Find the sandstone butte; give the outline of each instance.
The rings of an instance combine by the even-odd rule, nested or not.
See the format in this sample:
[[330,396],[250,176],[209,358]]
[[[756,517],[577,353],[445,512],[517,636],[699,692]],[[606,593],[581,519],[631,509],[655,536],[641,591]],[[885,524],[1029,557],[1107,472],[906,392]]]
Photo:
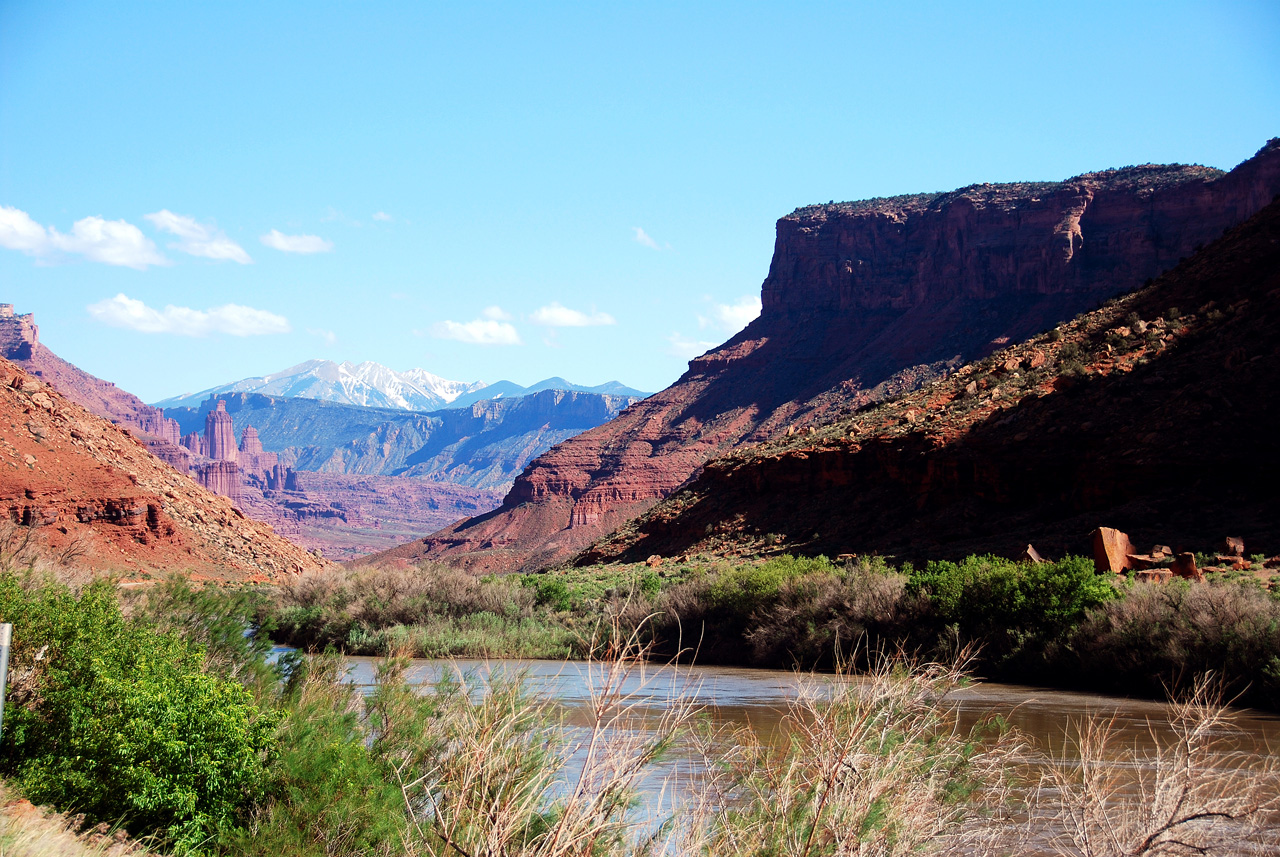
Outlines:
[[[126,429],[90,412],[9,361],[0,358],[0,504],[11,527],[19,524],[35,541],[40,553],[58,563],[119,572],[129,579],[154,572],[189,570],[198,577],[259,581],[279,580],[286,575],[325,568],[330,564],[275,534],[269,526],[246,518],[228,499],[210,492],[150,454],[142,442]],[[6,539],[6,550],[12,550],[16,539]]]
[[713,457],[785,432],[824,422],[944,376],[950,371],[1139,287],[1267,205],[1280,191],[1280,140],[1274,140],[1229,173],[1203,167],[1146,165],[1086,174],[1061,182],[974,185],[960,190],[800,208],[779,221],[773,259],[762,289],[763,313],[736,337],[696,359],[672,386],[626,409],[613,421],[565,441],[531,462],[497,509],[370,559],[392,564],[434,559],[485,572],[538,569],[563,561],[668,496]]
[[1280,543],[1280,453],[1275,427],[1280,421],[1280,198],[1146,287],[913,392],[809,431],[791,433],[708,462],[684,488],[580,554],[580,564],[689,555],[743,557],[785,552],[834,556],[879,552],[918,562],[991,552],[1013,557],[1029,542],[1043,556],[1093,553],[1099,570],[1153,569],[1153,555],[1137,555],[1134,544],[1153,545],[1169,564],[1163,576],[1200,577],[1192,551],[1227,544],[1215,565],[1246,571],[1270,582],[1280,556],[1252,566],[1243,554],[1274,552]]

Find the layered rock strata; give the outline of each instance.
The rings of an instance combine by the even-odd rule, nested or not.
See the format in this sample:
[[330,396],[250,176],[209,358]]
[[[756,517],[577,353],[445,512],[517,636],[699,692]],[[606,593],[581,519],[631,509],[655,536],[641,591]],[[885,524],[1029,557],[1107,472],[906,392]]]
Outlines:
[[1280,190],[1280,139],[1229,173],[1202,167],[1142,166],[1087,174],[1062,182],[975,185],[958,191],[801,208],[779,221],[773,262],[762,289],[763,314],[729,342],[690,362],[689,369],[672,387],[628,408],[611,422],[562,443],[532,461],[495,512],[465,521],[377,558],[391,563],[437,558],[481,571],[526,570],[560,562],[671,493],[713,456],[913,390],[1009,343],[1023,340],[1114,295],[1133,290],[1267,204]]
[[709,462],[684,489],[588,549],[579,562],[641,561],[652,555],[758,556],[784,552],[813,554],[890,553],[913,561],[991,552],[1016,557],[1030,540],[1046,556],[1095,553],[1100,569],[1143,568],[1128,536],[1178,558],[1173,574],[1197,576],[1192,551],[1209,551],[1225,532],[1239,533],[1252,552],[1280,551],[1280,452],[1273,429],[1280,417],[1280,212],[1279,200],[1142,290],[962,370],[942,381],[854,416],[745,449]]

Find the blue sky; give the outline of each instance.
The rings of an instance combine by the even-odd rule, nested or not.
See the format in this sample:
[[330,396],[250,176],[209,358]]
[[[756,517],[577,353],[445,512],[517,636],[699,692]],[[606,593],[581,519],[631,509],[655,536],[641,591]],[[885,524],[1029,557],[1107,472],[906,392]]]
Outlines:
[[973,182],[1063,178],[1090,170],[1147,162],[1196,162],[1230,169],[1280,132],[1280,6],[1272,2],[755,4],[94,3],[6,0],[0,4],[0,300],[36,313],[43,341],[64,358],[151,401],[320,357],[426,369],[451,379],[530,382],[555,374],[589,385],[613,379],[652,391],[671,383],[694,354],[727,338],[751,316],[770,260],[775,219],[806,203],[956,188]]

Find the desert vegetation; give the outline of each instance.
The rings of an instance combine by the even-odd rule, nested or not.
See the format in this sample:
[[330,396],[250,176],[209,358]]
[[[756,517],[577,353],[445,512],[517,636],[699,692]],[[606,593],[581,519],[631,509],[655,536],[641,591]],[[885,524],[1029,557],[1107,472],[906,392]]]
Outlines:
[[613,625],[638,633],[657,656],[709,663],[830,670],[842,663],[862,668],[881,653],[908,651],[942,661],[971,646],[980,652],[974,667],[986,676],[1038,684],[1050,679],[1066,686],[1162,696],[1213,670],[1228,695],[1251,704],[1280,707],[1280,597],[1249,576],[1211,574],[1204,583],[1178,580],[1161,584],[1095,574],[1092,561],[1077,557],[1033,565],[984,555],[917,568],[868,557],[836,565],[824,558],[782,557],[759,563],[670,564],[658,567],[617,565],[566,569],[533,575],[478,578],[437,565],[404,570],[333,571],[299,578],[262,603],[258,618],[279,640],[304,649],[378,655],[399,651],[419,656],[581,658],[609,639]]
[[[2,745],[7,797],[24,796],[51,809],[11,801],[0,815],[0,844],[6,854],[431,855],[762,855],[1055,853],[1077,855],[1235,854],[1275,845],[1278,781],[1272,757],[1230,764],[1230,714],[1205,683],[1178,709],[1174,734],[1153,757],[1136,759],[1105,725],[1080,724],[1066,736],[1073,752],[1044,754],[995,717],[963,728],[947,695],[969,679],[964,652],[947,661],[873,656],[856,677],[842,669],[807,681],[792,702],[781,737],[770,741],[749,730],[712,728],[682,696],[674,671],[653,668],[644,624],[627,629],[617,615],[595,641],[590,698],[576,713],[531,693],[520,675],[449,673],[426,689],[409,684],[402,655],[380,660],[372,688],[344,682],[346,666],[337,654],[293,654],[271,663],[263,640],[241,632],[262,603],[253,594],[192,586],[179,578],[123,601],[110,580],[76,588],[11,571],[0,575],[0,616],[14,623],[13,690]],[[736,598],[781,576],[778,586],[795,585],[816,571],[801,563],[736,582],[713,597]],[[703,756],[703,774],[683,786],[662,763],[677,741]],[[865,601],[915,599],[911,585],[874,568],[855,572],[880,575]],[[666,681],[674,703],[655,717],[636,689]]]

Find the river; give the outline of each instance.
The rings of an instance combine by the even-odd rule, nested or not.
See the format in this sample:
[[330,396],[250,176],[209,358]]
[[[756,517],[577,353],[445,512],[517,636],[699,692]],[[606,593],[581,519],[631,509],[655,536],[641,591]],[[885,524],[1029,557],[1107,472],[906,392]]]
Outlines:
[[[1129,699],[1044,688],[978,681],[948,695],[946,701],[954,706],[962,729],[991,714],[999,714],[1043,752],[1039,764],[1072,764],[1073,750],[1065,738],[1073,723],[1106,718],[1112,721],[1119,740],[1112,747],[1137,753],[1117,761],[1137,775],[1148,770],[1140,760],[1171,739],[1172,706],[1161,701]],[[652,667],[629,677],[623,687],[643,722],[655,722],[678,701],[691,702],[706,716],[721,724],[750,727],[766,741],[781,740],[790,704],[806,684],[820,687],[834,677],[804,676],[783,671],[711,666]],[[523,676],[530,691],[563,705],[570,725],[585,726],[593,678],[590,666],[581,662],[513,661],[418,661],[413,662],[408,674],[411,682],[429,684],[448,671],[485,677],[491,673]],[[1223,757],[1230,766],[1260,766],[1280,755],[1280,716],[1244,709],[1234,712],[1230,727],[1218,732],[1226,748],[1239,753]],[[673,793],[661,784],[675,774],[687,785],[698,781],[701,763],[687,744],[678,743],[670,760],[657,767],[645,785],[646,799],[668,805]],[[375,659],[352,657],[349,680],[364,687],[373,685]],[[1018,851],[1026,855],[1055,853],[1042,843]],[[1037,771],[1022,771],[1029,781],[1037,777]]]

